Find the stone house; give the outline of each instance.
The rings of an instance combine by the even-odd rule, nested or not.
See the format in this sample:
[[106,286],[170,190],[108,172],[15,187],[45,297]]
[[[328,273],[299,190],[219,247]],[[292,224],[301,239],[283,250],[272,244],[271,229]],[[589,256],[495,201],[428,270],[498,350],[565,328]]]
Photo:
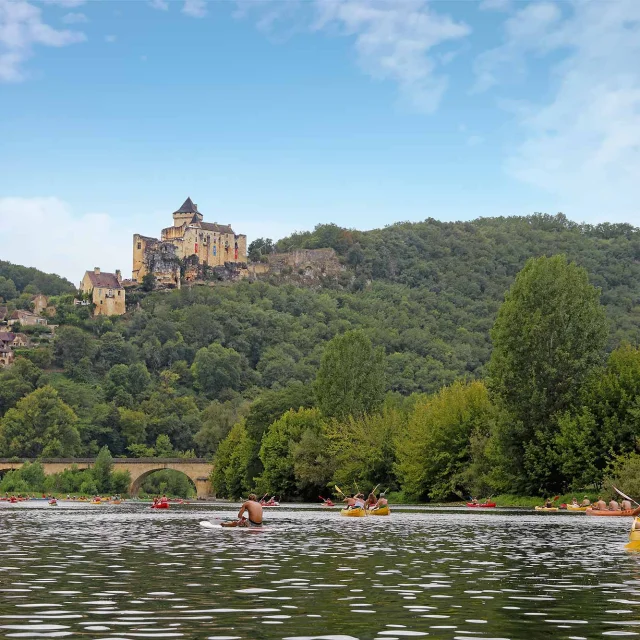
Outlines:
[[14,363],[15,357],[13,351],[9,348],[4,347],[0,346],[0,368],[7,367]]
[[38,325],[47,326],[47,320],[40,316],[29,311],[21,310],[16,310],[10,314],[9,318],[7,323],[10,327],[18,323],[24,326],[34,326]]
[[92,301],[94,305],[94,316],[101,315],[111,316],[116,315],[122,315],[126,312],[125,297],[125,291],[122,285],[121,271],[117,269],[115,273],[101,272],[100,268],[96,267],[91,271],[87,271],[84,276],[80,284],[80,291],[91,296]]
[[0,347],[9,348],[18,348],[27,347],[29,344],[29,340],[28,336],[22,333],[4,332],[0,332]]
[[45,295],[41,294],[36,294],[31,300],[33,307],[33,312],[38,315],[41,315],[43,311],[47,308],[48,304],[48,299]]

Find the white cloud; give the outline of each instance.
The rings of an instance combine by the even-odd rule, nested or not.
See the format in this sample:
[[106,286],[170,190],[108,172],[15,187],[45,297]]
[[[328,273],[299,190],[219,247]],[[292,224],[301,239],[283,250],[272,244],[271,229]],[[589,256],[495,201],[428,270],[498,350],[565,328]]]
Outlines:
[[205,0],[185,0],[183,7],[182,12],[191,17],[200,18],[205,17],[207,12]]
[[[507,21],[505,49],[513,54],[517,65],[524,66],[532,57],[551,51],[562,60],[553,64],[550,71],[552,98],[542,103],[520,104],[514,114],[523,135],[522,141],[514,146],[506,164],[507,171],[518,179],[547,191],[555,197],[559,209],[574,219],[597,220],[626,220],[640,225],[640,69],[640,3],[636,0],[618,0],[606,3],[590,0],[582,0],[563,7],[572,10],[562,17],[546,4],[530,5],[531,11],[522,10]],[[512,72],[506,60],[498,56],[500,72]],[[500,82],[501,74],[494,67],[493,79]],[[534,12],[540,19],[531,23]]]
[[62,17],[62,22],[66,24],[72,24],[87,23],[89,18],[83,13],[78,13],[70,12]]
[[108,272],[120,268],[124,277],[130,277],[132,230],[125,228],[106,213],[89,213],[78,215],[63,201],[54,197],[30,198],[6,197],[0,199],[0,226],[3,230],[4,241],[0,241],[2,258],[21,265],[32,266],[47,272],[57,273],[77,284],[86,270],[98,266]]
[[41,10],[33,4],[23,0],[0,0],[0,82],[13,82],[23,80],[25,76],[23,69],[24,62],[33,55],[33,48],[37,45],[56,47],[61,47],[84,41],[86,37],[82,32],[69,30],[58,30],[43,22]]
[[462,39],[471,32],[468,26],[434,10],[425,0],[316,0],[312,3],[286,2],[251,2],[237,0],[238,17],[243,17],[254,11],[258,11],[257,24],[260,29],[269,30],[283,18],[290,20],[294,9],[313,12],[311,17],[306,16],[305,29],[313,31],[322,31],[353,39],[360,67],[373,78],[397,83],[403,100],[414,109],[429,113],[437,108],[447,85],[447,77],[438,70],[450,61],[455,53],[437,50],[441,45]]
[[149,5],[153,8],[159,10],[166,11],[169,9],[169,5],[167,1],[165,0],[150,0]]

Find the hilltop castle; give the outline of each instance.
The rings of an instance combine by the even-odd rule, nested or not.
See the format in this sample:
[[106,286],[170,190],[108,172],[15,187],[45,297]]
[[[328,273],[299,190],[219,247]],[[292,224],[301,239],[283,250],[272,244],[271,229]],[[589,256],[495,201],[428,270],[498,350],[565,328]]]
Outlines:
[[162,230],[160,240],[136,234],[133,237],[133,260],[132,281],[140,283],[146,274],[152,273],[160,285],[180,287],[181,275],[181,267],[188,263],[193,267],[208,266],[223,266],[227,263],[247,263],[247,248],[246,235],[236,234],[230,226],[204,222],[203,216],[191,199],[187,198],[181,207],[173,213],[173,225]]

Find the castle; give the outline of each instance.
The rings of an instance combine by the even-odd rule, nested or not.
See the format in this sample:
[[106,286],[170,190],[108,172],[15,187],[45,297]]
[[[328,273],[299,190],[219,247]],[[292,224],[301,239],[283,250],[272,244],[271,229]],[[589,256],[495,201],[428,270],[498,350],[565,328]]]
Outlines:
[[227,263],[247,263],[247,246],[246,235],[236,234],[230,226],[204,222],[203,216],[191,199],[187,198],[181,207],[173,213],[173,226],[161,230],[161,240],[136,234],[133,237],[133,258],[132,281],[141,283],[145,275],[150,273],[154,275],[156,283],[160,285],[179,288],[181,280],[181,267],[185,267],[187,263],[193,268],[223,266]]

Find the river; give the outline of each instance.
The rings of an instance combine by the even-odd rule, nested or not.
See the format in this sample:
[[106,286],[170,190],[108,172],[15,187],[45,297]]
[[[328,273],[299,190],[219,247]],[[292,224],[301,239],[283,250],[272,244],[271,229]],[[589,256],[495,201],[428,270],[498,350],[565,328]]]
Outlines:
[[315,507],[282,507],[266,511],[267,530],[259,532],[201,528],[199,520],[232,516],[231,508],[217,505],[183,505],[159,512],[137,503],[95,506],[69,503],[49,508],[45,503],[0,505],[0,636],[8,638],[61,638],[124,639],[147,638],[346,640],[354,639],[403,640],[408,638],[571,639],[640,635],[640,556],[624,552],[630,518],[594,518],[579,514],[541,514],[512,510],[479,512],[461,509],[396,509],[389,518],[342,518],[337,511]]

